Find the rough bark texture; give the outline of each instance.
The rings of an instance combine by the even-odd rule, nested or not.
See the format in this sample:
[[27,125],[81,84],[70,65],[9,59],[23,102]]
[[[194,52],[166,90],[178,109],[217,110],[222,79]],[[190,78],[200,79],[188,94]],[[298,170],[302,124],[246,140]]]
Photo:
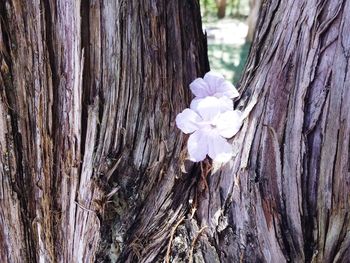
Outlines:
[[209,250],[221,262],[323,262],[348,262],[350,257],[350,222],[349,218],[350,186],[350,88],[349,62],[350,42],[350,1],[314,1],[294,0],[290,1],[264,1],[253,44],[241,85],[242,95],[238,105],[243,108],[255,106],[238,135],[232,141],[237,154],[232,162],[209,177],[209,191],[198,201],[197,222],[199,227],[208,226],[207,235],[202,234],[199,251],[206,257]]
[[249,113],[241,130],[232,140],[236,155],[232,162],[208,174],[208,189],[203,181],[209,163],[192,165],[186,161],[185,137],[174,126],[175,116],[189,103],[188,83],[207,69],[205,41],[201,30],[198,1],[65,1],[23,1],[8,0],[0,2],[0,178],[1,186],[0,199],[0,255],[3,262],[159,262],[166,261],[181,262],[347,262],[350,255],[350,234],[349,205],[350,195],[350,86],[348,65],[350,57],[350,1],[312,0],[263,1],[253,44],[241,85],[242,96],[236,105]]
[[[0,262],[104,262],[119,257],[133,259],[139,250],[144,261],[150,261],[164,249],[163,245],[174,221],[187,210],[181,203],[189,194],[194,178],[181,175],[179,161],[184,140],[174,125],[174,118],[189,102],[188,84],[192,79],[208,70],[205,41],[201,28],[199,7],[197,1],[138,1],[39,1],[5,0],[0,2],[0,172],[1,191],[0,216]],[[159,211],[167,211],[165,216]],[[141,235],[148,238],[137,239]]]

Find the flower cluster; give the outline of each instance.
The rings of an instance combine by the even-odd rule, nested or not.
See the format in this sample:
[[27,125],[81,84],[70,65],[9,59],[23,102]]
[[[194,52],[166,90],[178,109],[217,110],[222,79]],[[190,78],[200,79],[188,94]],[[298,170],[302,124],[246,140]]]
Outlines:
[[190,160],[196,162],[204,160],[207,155],[216,162],[226,162],[230,160],[232,156],[232,146],[226,141],[237,133],[241,126],[242,122],[242,113],[237,110],[233,110],[233,103],[232,99],[238,97],[239,93],[231,83],[225,80],[223,76],[210,71],[203,78],[197,78],[190,84],[190,88],[195,97],[191,102],[190,106],[176,116],[176,126],[186,134],[191,134],[188,140],[188,149]]

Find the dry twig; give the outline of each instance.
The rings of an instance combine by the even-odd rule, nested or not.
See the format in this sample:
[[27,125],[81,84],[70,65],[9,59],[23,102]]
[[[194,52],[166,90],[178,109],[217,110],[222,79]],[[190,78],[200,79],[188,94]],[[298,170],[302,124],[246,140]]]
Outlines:
[[182,223],[185,218],[185,216],[183,216],[176,224],[173,228],[171,232],[170,238],[167,249],[166,255],[165,257],[165,261],[166,263],[170,263],[170,259],[171,245],[172,241],[174,237],[175,232],[178,226]]
[[207,226],[205,226],[201,228],[197,233],[197,234],[193,240],[191,244],[191,247],[189,255],[189,263],[192,263],[193,259],[193,252],[195,245],[195,244],[199,237],[202,232],[207,228],[209,227]]

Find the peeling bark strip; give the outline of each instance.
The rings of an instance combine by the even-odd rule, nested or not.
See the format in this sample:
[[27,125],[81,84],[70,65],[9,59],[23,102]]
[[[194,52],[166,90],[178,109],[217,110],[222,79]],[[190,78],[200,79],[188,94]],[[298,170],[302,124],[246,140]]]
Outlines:
[[[179,158],[184,139],[174,127],[174,116],[189,103],[188,82],[208,70],[205,41],[201,28],[198,1],[69,1],[63,0],[27,1],[5,0],[0,2],[0,178],[1,185],[0,200],[0,254],[1,262],[104,262],[112,258],[133,258],[142,245],[141,257],[151,260],[164,249],[168,234],[177,218],[188,210],[182,198],[189,195],[194,178],[180,175]],[[153,226],[163,227],[161,231]]]
[[201,29],[198,3],[194,0],[178,1],[145,0],[139,1],[25,1],[5,0],[0,2],[0,218],[0,256],[2,262],[160,262],[165,259],[176,262],[347,262],[350,257],[350,222],[349,218],[350,182],[350,89],[348,64],[350,56],[350,1],[271,0],[263,2],[251,52],[241,84],[242,97],[238,104],[242,108],[255,106],[238,135],[232,140],[236,153],[234,161],[208,177],[209,189],[201,191],[197,166],[186,167],[189,174],[181,174],[185,138],[174,127],[174,118],[189,102],[188,82],[208,69],[205,42]]

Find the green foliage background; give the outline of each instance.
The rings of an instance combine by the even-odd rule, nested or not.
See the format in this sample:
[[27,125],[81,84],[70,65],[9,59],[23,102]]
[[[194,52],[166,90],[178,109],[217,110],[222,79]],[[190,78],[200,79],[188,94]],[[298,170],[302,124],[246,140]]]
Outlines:
[[[220,73],[230,80],[233,84],[237,85],[242,74],[249,51],[250,47],[250,43],[236,44],[227,43],[223,40],[222,42],[212,41],[209,38],[208,43],[208,53],[211,69]],[[241,25],[243,26],[249,13],[249,0],[227,0],[226,11],[226,17],[222,19],[217,19],[217,6],[215,0],[200,0],[201,10],[204,28],[220,28],[221,23],[230,23],[234,26]]]
[[[249,0],[226,0],[226,17],[236,18],[240,18],[241,19],[247,17],[249,13]],[[203,20],[204,22],[209,21],[218,20],[217,15],[217,9],[216,0],[200,0],[200,4]]]

